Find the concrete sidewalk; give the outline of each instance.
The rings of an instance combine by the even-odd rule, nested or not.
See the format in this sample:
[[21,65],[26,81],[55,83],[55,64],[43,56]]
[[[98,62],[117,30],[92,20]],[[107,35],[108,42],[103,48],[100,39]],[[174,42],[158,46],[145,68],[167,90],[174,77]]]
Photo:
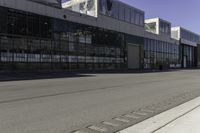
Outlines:
[[200,133],[200,125],[199,127],[200,121],[200,97],[198,97],[198,98],[178,106],[172,109],[162,113],[158,115],[148,119],[131,127],[130,127],[119,132],[120,133],[191,133]]
[[172,122],[160,129],[155,132],[156,133],[200,133],[200,107],[197,108],[181,117]]

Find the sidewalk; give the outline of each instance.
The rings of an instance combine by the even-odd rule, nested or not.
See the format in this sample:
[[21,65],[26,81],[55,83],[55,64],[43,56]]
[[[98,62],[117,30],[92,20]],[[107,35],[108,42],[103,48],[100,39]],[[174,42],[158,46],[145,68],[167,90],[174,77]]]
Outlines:
[[133,126],[118,132],[119,133],[200,133],[200,97],[183,104],[176,107],[172,109],[162,113],[158,115],[148,119],[144,121]]
[[164,127],[155,132],[156,133],[200,133],[200,107],[197,108],[185,115],[174,121],[170,123]]

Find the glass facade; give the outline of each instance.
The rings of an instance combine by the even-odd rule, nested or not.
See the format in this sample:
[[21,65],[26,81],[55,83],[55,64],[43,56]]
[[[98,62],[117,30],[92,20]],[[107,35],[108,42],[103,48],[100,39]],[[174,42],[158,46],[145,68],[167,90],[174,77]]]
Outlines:
[[156,40],[146,38],[144,42],[144,69],[155,69],[160,67],[165,68],[167,68],[180,67],[179,52],[179,45]]
[[196,65],[196,59],[195,61],[196,54],[195,56],[196,52],[196,47],[191,46],[183,44],[181,44],[180,47],[180,54],[182,66],[184,68],[188,68],[195,67]]
[[159,21],[159,28],[160,32],[159,30],[160,34],[171,35],[171,25],[168,23],[161,21]]
[[185,39],[189,41],[199,43],[200,42],[200,38],[199,35],[197,35],[193,33],[183,29],[181,29],[180,33],[181,31],[181,38]]
[[67,70],[80,69],[101,69],[126,68],[127,60],[127,56],[125,38],[125,34],[89,26],[57,19],[21,11],[0,7],[0,65],[0,70],[11,69],[38,69],[58,69],[62,68]]
[[184,68],[188,68],[195,67],[197,65],[197,61],[196,57],[197,59],[196,53],[197,55],[196,49],[197,51],[197,47],[186,44],[188,43],[184,44],[184,40],[198,44],[200,42],[200,38],[199,35],[198,35],[194,33],[189,31],[182,28],[180,28],[180,33],[181,31],[180,36],[181,40],[180,51],[180,55],[182,62],[182,67]]
[[61,1],[63,0],[27,0],[30,1],[35,2],[43,4],[50,6],[61,8]]
[[125,4],[121,2],[114,0],[99,0],[99,13],[103,15],[111,17],[117,19],[140,26],[144,27],[144,12],[141,11]]

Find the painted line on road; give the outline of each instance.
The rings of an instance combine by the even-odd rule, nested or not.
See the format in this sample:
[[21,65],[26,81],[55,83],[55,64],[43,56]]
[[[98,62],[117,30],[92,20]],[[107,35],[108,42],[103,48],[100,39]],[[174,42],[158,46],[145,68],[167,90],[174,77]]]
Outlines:
[[118,118],[114,118],[112,119],[120,122],[127,123],[130,121],[124,118],[120,118],[116,117]]
[[147,113],[154,113],[154,111],[149,109],[141,109],[140,111]]
[[118,124],[117,124],[109,122],[104,121],[103,123],[102,121],[102,124],[114,127],[118,127],[120,125]]
[[80,131],[75,131],[73,132],[71,133],[86,133],[88,132]]
[[132,112],[132,114],[141,115],[139,116],[144,116],[148,115],[148,113],[140,112],[134,112],[136,111]]
[[127,114],[123,116],[129,118],[134,119],[139,119],[141,117],[131,114]]
[[103,132],[101,133],[106,132],[109,131],[105,128],[96,126],[92,125],[94,126],[89,126],[88,129],[94,130],[99,132]]

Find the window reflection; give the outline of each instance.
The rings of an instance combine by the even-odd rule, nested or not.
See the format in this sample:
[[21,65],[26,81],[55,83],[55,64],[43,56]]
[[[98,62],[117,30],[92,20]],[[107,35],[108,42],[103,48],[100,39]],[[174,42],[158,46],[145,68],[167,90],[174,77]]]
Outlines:
[[[41,69],[54,69],[58,68],[75,69],[98,69],[119,68],[126,67],[127,63],[125,59],[127,58],[125,46],[125,34],[120,33],[99,28],[75,23],[61,20],[16,10],[4,8],[0,7],[0,15],[6,19],[1,20],[0,27],[0,62],[9,66],[9,63],[15,62],[17,64],[21,67],[22,64],[31,64],[29,65],[24,65],[24,67],[33,67]],[[3,13],[7,14],[4,16]]]
[[99,3],[99,10],[100,14],[101,14],[115,18],[129,23],[135,24],[139,26],[144,26],[144,12],[141,11],[130,6],[118,1],[114,0],[100,0]]
[[146,69],[150,69],[159,68],[160,64],[161,65],[164,67],[180,67],[179,54],[179,45],[171,43],[155,40],[146,38],[144,42],[144,68]]

